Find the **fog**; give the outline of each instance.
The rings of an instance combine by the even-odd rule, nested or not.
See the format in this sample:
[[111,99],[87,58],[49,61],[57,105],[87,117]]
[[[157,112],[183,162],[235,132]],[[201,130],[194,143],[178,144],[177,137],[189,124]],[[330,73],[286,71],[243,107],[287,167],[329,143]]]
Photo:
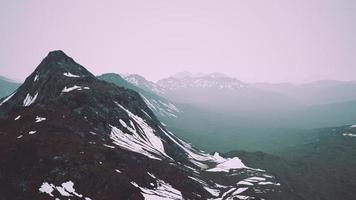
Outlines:
[[324,79],[351,80],[356,79],[355,75],[356,29],[356,2],[351,0],[335,1],[325,0],[277,1],[240,1],[230,0],[222,2],[207,0],[167,2],[163,0],[147,1],[107,1],[103,2],[73,1],[66,0],[57,2],[39,1],[30,1],[0,2],[0,33],[1,37],[0,54],[0,74],[18,80],[23,80],[50,50],[61,49],[97,75],[107,72],[126,73],[138,73],[154,81],[182,71],[199,72],[222,72],[246,82],[289,82],[298,83]]

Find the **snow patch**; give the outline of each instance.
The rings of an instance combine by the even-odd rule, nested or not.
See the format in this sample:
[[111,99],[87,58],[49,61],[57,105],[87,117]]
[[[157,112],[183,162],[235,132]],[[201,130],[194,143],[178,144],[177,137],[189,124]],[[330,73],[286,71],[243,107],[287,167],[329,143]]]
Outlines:
[[239,185],[246,185],[253,186],[254,184],[250,182],[244,181],[240,181],[236,184]]
[[356,137],[356,134],[346,133],[344,133],[343,136]]
[[53,192],[54,190],[54,185],[52,184],[50,184],[46,182],[44,182],[39,189],[40,192],[42,193],[46,193],[51,196],[53,197],[52,191]]
[[42,117],[36,116],[35,123],[38,123],[46,120],[46,118]]
[[21,115],[18,116],[14,119],[15,121],[20,119],[21,117]]
[[213,156],[218,163],[221,163],[226,161],[226,159],[221,156],[220,155],[218,152],[215,152]]
[[30,136],[31,135],[36,133],[38,131],[29,131]]
[[114,149],[115,147],[110,145],[104,144],[103,145],[103,146]]
[[174,188],[169,184],[165,182],[162,180],[157,179],[157,187],[153,189],[149,189],[147,188],[141,187],[137,184],[135,182],[131,182],[131,184],[140,189],[142,194],[143,195],[145,200],[179,200],[183,199],[183,197],[180,191]]
[[33,103],[34,103],[38,95],[38,91],[34,96],[32,96],[29,94],[27,94],[27,95],[23,102],[23,106],[27,107],[31,105]]
[[62,74],[64,75],[64,76],[76,78],[81,77],[79,75],[75,75],[70,73],[71,72],[67,72]]
[[229,172],[229,170],[234,169],[240,169],[247,168],[238,157],[233,157],[235,158],[228,158],[226,159],[222,162],[217,165],[213,168],[207,170],[205,171],[216,172]]
[[[61,196],[68,197],[75,196],[81,198],[83,197],[83,195],[76,192],[76,191],[74,188],[74,184],[72,181],[68,181],[63,183],[59,186],[56,186],[53,184],[47,182],[43,182],[40,188],[39,189],[40,193],[45,193],[52,197],[54,197],[55,196],[51,193],[54,192],[56,189],[60,194]],[[90,198],[88,197],[84,197],[85,200],[90,200]]]
[[34,78],[34,82],[35,82],[39,79],[39,75],[37,73],[36,76]]
[[245,181],[252,182],[256,182],[265,181],[266,179],[267,178],[259,177],[251,177],[247,179],[245,179]]
[[273,185],[280,186],[280,183],[266,182],[259,182],[258,185]]
[[220,193],[220,191],[216,189],[212,189],[208,187],[204,186],[203,188],[207,191],[212,195],[215,197],[218,197]]
[[244,188],[238,188],[232,195],[240,194],[241,193],[247,190],[249,188],[246,187],[242,187]]
[[62,183],[62,187],[67,191],[72,194],[73,194],[78,197],[82,197],[83,195],[77,193],[74,188],[74,183],[71,181],[67,181],[69,182]]
[[67,88],[66,85],[64,89],[63,87],[62,93],[65,93],[70,92],[74,90],[80,90],[78,91],[83,90],[88,90],[91,88],[87,87],[86,87],[74,85],[74,86]]
[[71,196],[72,196],[72,195],[68,193],[65,189],[60,186],[57,186],[56,188],[59,193],[63,196],[68,196],[66,197]]
[[[117,128],[112,126],[112,137],[116,144],[123,145],[124,147],[136,152],[141,153],[152,158],[159,158],[156,156],[171,158],[166,154],[163,143],[160,137],[159,137],[154,133],[154,129],[147,124],[142,118],[132,113],[117,102],[113,102],[118,106],[125,111],[128,115],[137,125],[137,130],[131,120],[130,121],[131,127],[128,126],[124,121],[120,119],[119,121],[121,125],[131,132],[131,134],[124,134],[121,130]],[[121,136],[121,139],[116,136]]]
[[0,104],[1,107],[5,102],[6,102],[12,98],[16,93],[15,91],[14,93],[13,93],[3,100]]
[[134,135],[126,134],[116,127],[110,125],[111,127],[111,132],[110,137],[113,141],[113,143],[125,149],[138,153],[142,154],[150,158],[160,160],[162,159],[157,155],[160,155],[160,152],[159,152],[155,149],[146,141],[139,136],[138,135]]

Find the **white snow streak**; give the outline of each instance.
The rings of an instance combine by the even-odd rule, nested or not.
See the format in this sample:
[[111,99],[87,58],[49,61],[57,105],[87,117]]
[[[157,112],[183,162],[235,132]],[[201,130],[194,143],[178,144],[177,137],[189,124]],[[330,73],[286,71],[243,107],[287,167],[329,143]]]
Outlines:
[[122,146],[127,149],[143,154],[151,158],[160,159],[159,157],[163,157],[170,158],[165,152],[163,143],[160,137],[155,134],[153,129],[140,117],[132,113],[121,105],[115,101],[115,104],[125,111],[132,120],[138,124],[136,129],[131,119],[130,121],[131,127],[127,125],[124,121],[120,119],[119,121],[123,127],[127,129],[131,134],[127,134],[115,127],[111,126],[112,128],[111,135],[113,140],[115,144]]
[[179,200],[183,199],[183,197],[180,191],[174,188],[169,184],[165,182],[162,180],[157,179],[157,187],[153,189],[150,189],[138,186],[139,185],[134,182],[131,182],[131,184],[140,189],[145,200]]
[[74,85],[74,86],[67,88],[66,85],[64,89],[63,87],[62,93],[65,93],[70,92],[74,90],[84,90],[82,89],[88,90],[91,88],[87,87],[86,87]]
[[253,186],[254,184],[250,182],[244,181],[240,181],[236,184],[239,185],[246,185]]
[[155,159],[161,160],[162,159],[156,155],[160,155],[160,153],[138,135],[134,135],[126,134],[116,127],[110,125],[111,127],[111,133],[110,137],[113,141],[113,143],[125,149],[138,153],[142,154],[150,158]]
[[38,131],[29,131],[30,136],[31,135],[36,133]]
[[27,95],[23,102],[23,106],[27,107],[31,105],[33,103],[34,103],[38,95],[38,91],[34,96],[32,96],[29,94],[27,94]]
[[39,76],[37,73],[36,76],[34,78],[34,82],[36,82],[38,80]]
[[259,182],[258,185],[275,185],[279,186],[280,184],[280,183],[266,182]]
[[38,123],[46,120],[46,118],[38,116],[36,116],[35,124],[36,123]]
[[233,157],[235,158],[227,158],[226,160],[215,166],[215,168],[212,168],[205,171],[216,172],[229,172],[230,169],[238,169],[247,168],[238,157]]
[[62,74],[64,75],[64,76],[76,78],[81,77],[79,75],[75,75],[70,73],[71,72],[67,72]]
[[151,110],[156,111],[156,113],[162,116],[166,116],[170,117],[177,118],[176,114],[180,112],[172,103],[168,102],[166,103],[160,100],[157,100],[153,98],[147,98],[143,95],[140,93],[141,96],[147,105]]
[[6,102],[12,98],[16,93],[15,91],[14,93],[13,93],[3,100],[0,104],[1,107],[5,102]]
[[344,133],[343,136],[356,137],[356,134],[346,133]]
[[103,145],[103,146],[114,149],[115,147],[110,145],[104,144]]

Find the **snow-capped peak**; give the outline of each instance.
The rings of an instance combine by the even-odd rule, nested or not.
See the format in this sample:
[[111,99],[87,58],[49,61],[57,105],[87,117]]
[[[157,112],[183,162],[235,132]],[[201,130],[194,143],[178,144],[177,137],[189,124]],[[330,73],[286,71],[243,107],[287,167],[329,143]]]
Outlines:
[[246,87],[246,84],[242,82],[235,78],[233,78],[221,73],[201,74],[194,75],[189,73],[183,73],[165,79],[159,80],[157,83],[160,87],[166,90],[174,90],[192,88],[205,88],[220,89],[237,90]]

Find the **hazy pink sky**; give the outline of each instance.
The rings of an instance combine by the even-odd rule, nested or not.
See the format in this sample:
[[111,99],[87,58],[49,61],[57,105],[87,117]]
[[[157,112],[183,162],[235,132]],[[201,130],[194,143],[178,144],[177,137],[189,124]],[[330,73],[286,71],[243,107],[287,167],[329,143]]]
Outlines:
[[36,1],[24,0],[10,1],[0,0],[0,74],[15,79],[22,80],[29,75],[50,50],[61,49],[95,74],[108,72],[125,73],[140,73],[153,81],[181,71],[202,72],[221,72],[248,82],[264,81],[271,82],[301,82],[322,79],[332,79],[347,80],[356,79],[356,0],[348,0],[213,0],[164,0],[90,1],[86,0]]

